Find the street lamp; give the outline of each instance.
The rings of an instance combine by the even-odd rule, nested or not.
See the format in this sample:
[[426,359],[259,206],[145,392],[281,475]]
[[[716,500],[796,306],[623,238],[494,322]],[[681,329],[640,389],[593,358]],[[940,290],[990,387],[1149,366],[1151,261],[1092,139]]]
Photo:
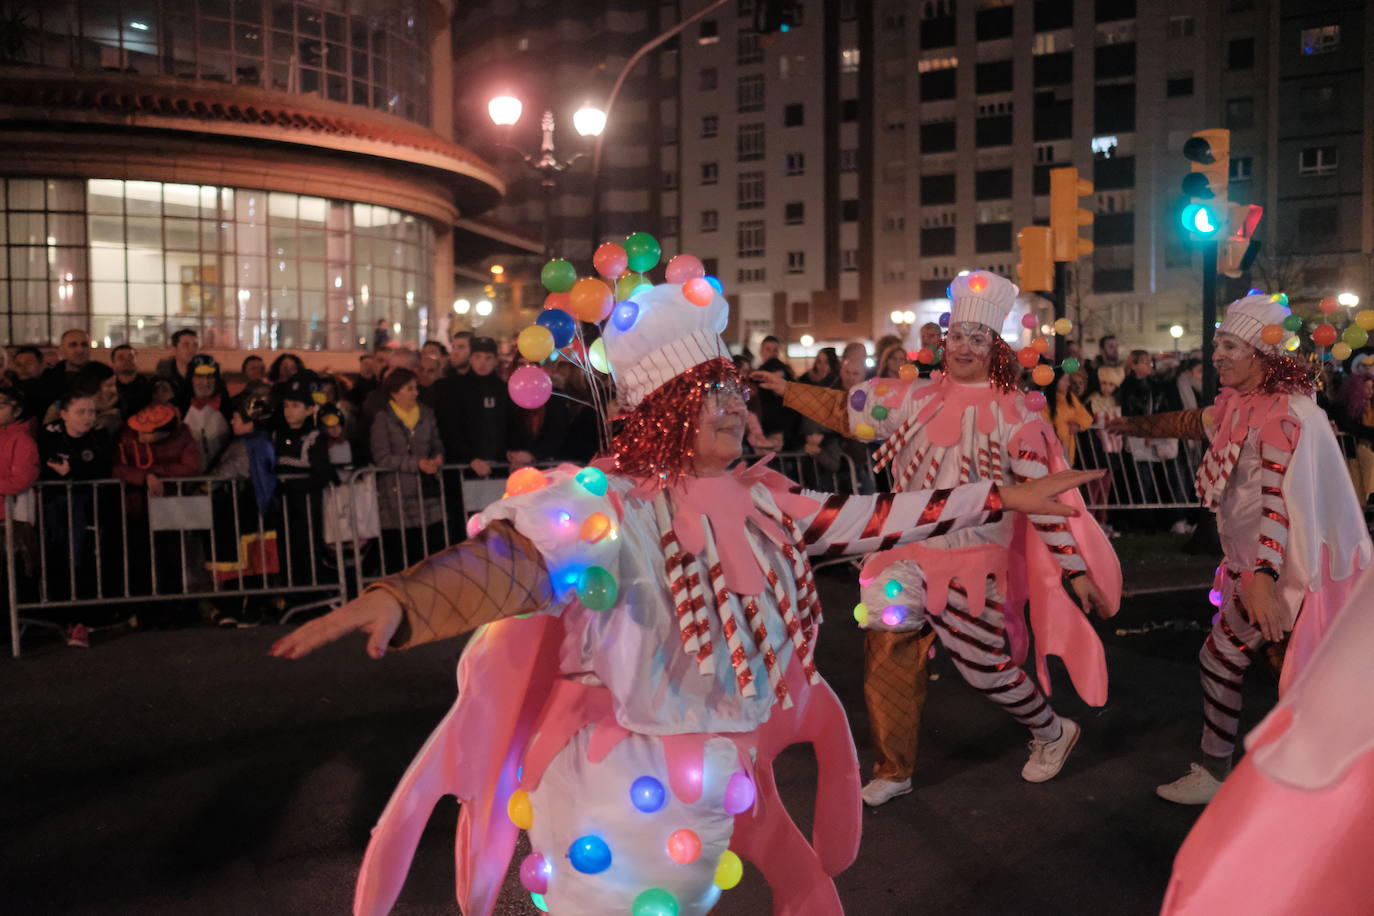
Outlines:
[[[581,151],[566,159],[559,158],[555,151],[554,140],[555,123],[552,110],[545,110],[541,120],[541,144],[538,153],[527,154],[505,142],[498,145],[515,153],[534,171],[540,175],[544,198],[543,247],[545,259],[552,256],[551,235],[552,209],[552,197],[558,175],[587,154]],[[497,96],[488,102],[488,114],[496,126],[509,129],[518,122],[523,111],[523,102],[512,96]],[[584,105],[573,116],[574,129],[583,137],[598,137],[606,127],[606,113],[590,105]]]
[[469,300],[465,298],[459,298],[454,301],[453,306],[454,312],[459,315],[464,315],[468,314],[471,308],[471,304]]
[[1337,301],[1340,306],[1353,307],[1358,306],[1360,302],[1360,297],[1356,294],[1348,291],[1340,293],[1337,297]]
[[1179,341],[1184,333],[1184,328],[1178,324],[1173,324],[1169,329],[1169,333],[1174,341],[1174,349],[1175,353],[1179,352]]
[[914,312],[910,310],[906,310],[896,309],[891,312],[889,317],[896,330],[899,337],[905,342],[911,327],[916,322],[916,316]]

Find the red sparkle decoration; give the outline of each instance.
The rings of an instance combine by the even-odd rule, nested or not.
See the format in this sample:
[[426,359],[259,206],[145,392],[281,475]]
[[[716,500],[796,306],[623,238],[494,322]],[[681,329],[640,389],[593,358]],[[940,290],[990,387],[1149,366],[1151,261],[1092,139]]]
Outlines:
[[1258,389],[1267,394],[1298,394],[1311,395],[1315,388],[1315,370],[1309,365],[1295,358],[1285,355],[1257,351],[1262,367],[1263,375]]
[[740,385],[733,361],[721,358],[704,362],[682,373],[653,391],[623,419],[623,423],[612,439],[612,449],[618,473],[634,478],[659,478],[665,484],[672,484],[691,470],[702,405],[707,392],[723,386]]

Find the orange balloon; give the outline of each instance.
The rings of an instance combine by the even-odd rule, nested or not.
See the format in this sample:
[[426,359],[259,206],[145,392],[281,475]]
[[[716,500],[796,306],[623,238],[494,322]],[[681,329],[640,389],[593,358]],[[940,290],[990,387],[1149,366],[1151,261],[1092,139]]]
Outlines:
[[1328,347],[1334,344],[1338,337],[1336,329],[1334,326],[1327,324],[1320,324],[1312,332],[1313,341],[1319,346]]
[[1040,355],[1033,347],[1026,347],[1018,351],[1017,358],[1019,363],[1026,368],[1031,368],[1036,366],[1040,359]]
[[585,278],[577,280],[569,294],[569,304],[573,315],[582,321],[591,322],[598,322],[608,317],[615,304],[614,294],[605,282],[596,278]]
[[605,513],[597,512],[589,516],[582,524],[579,535],[582,540],[588,543],[596,543],[603,539],[611,530],[611,523],[609,518]]
[[671,833],[667,845],[667,850],[670,857],[679,864],[690,864],[700,858],[702,845],[699,836],[692,830],[684,828]]
[[1275,324],[1271,324],[1264,327],[1261,332],[1261,340],[1265,343],[1271,345],[1277,345],[1283,340],[1285,333],[1283,326]]
[[1049,344],[1047,339],[1043,337],[1036,337],[1031,342],[1030,347],[1035,350],[1038,354],[1043,354],[1047,352],[1049,348]]
[[546,297],[543,306],[544,310],[555,309],[559,309],[571,313],[570,300],[569,294],[565,292],[563,293],[549,293]]
[[702,307],[709,306],[716,292],[709,282],[702,277],[695,277],[682,284],[683,295],[693,304]]
[[544,473],[538,469],[526,467],[518,470],[511,474],[507,481],[505,496],[514,496],[539,490],[548,485],[548,480]]
[[1041,364],[1035,367],[1032,373],[1032,380],[1035,384],[1043,387],[1051,384],[1054,380],[1054,370],[1048,365]]
[[916,366],[909,363],[905,363],[899,369],[899,379],[905,381],[913,381],[919,377],[919,373]]

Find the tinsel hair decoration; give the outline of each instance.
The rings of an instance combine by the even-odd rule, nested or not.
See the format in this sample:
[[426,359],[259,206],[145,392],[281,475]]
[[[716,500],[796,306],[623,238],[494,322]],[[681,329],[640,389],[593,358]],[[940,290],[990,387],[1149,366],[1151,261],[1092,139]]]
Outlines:
[[699,364],[677,375],[650,393],[631,411],[623,416],[612,438],[612,452],[617,472],[633,478],[658,481],[661,485],[670,485],[691,472],[702,410],[707,398],[712,392],[740,388],[740,381],[733,362],[729,359],[717,358]]
[[1257,349],[1256,355],[1261,364],[1263,375],[1258,389],[1266,394],[1297,394],[1310,395],[1314,392],[1316,371],[1314,367],[1288,355]]
[[992,386],[1004,394],[1017,388],[1021,372],[1021,367],[1011,347],[999,337],[994,340],[989,357],[989,379]]

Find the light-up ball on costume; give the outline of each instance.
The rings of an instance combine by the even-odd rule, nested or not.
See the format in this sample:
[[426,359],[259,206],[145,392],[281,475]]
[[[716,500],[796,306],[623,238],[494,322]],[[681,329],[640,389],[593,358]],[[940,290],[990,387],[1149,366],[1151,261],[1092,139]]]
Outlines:
[[508,817],[515,826],[527,831],[531,829],[534,818],[534,814],[529,794],[523,790],[516,790],[508,800],[507,809]]
[[1356,313],[1354,317],[1355,325],[1366,331],[1374,330],[1374,310],[1365,309]]
[[717,866],[713,882],[715,886],[723,890],[730,890],[738,885],[743,875],[743,865],[739,856],[732,851],[726,850],[722,855]]
[[570,298],[568,293],[548,293],[544,301],[543,310],[555,309],[559,309],[565,312],[569,310],[570,304]]
[[1331,355],[1334,360],[1343,361],[1349,358],[1353,352],[1353,348],[1348,344],[1342,341],[1335,344],[1331,350]]
[[1077,373],[1081,367],[1080,361],[1077,358],[1069,357],[1064,360],[1062,367],[1066,373],[1071,374]]
[[567,346],[574,339],[575,323],[570,313],[560,308],[544,310],[536,319],[537,324],[547,329],[552,334],[554,341],[554,346],[560,349]]
[[1034,350],[1037,354],[1043,355],[1049,350],[1049,343],[1047,339],[1043,337],[1038,336],[1033,338],[1030,344],[1030,349]]
[[632,803],[636,809],[644,813],[654,813],[662,809],[666,801],[666,791],[661,781],[651,776],[644,776],[637,778],[630,786],[630,796]]
[[1337,300],[1333,297],[1325,297],[1319,301],[1319,309],[1324,314],[1333,314],[1338,310],[1339,304]]
[[904,588],[901,582],[896,579],[890,579],[885,583],[884,590],[884,594],[890,599],[895,599],[903,592]]
[[654,888],[643,892],[636,896],[632,904],[631,916],[679,916],[679,905],[675,897],[669,892],[662,889]]
[[672,284],[684,284],[692,279],[705,278],[706,274],[703,263],[695,256],[688,254],[679,254],[668,261],[665,270],[665,281]]
[[595,370],[604,374],[609,374],[610,366],[606,353],[604,339],[598,338],[591,343],[588,348],[588,361]]
[[1024,397],[1024,404],[1026,409],[1032,412],[1037,413],[1045,409],[1047,405],[1047,400],[1044,394],[1038,391],[1033,391],[1027,393]]
[[581,540],[588,543],[597,543],[609,534],[611,529],[611,521],[605,513],[595,512],[586,518],[581,527],[579,535]]
[[[899,369],[898,376],[900,380],[909,382],[916,380],[919,376],[919,371],[916,366],[909,363],[904,363]],[[919,354],[925,354],[929,357],[921,361],[928,363],[933,361],[933,355],[928,350],[922,349]]]
[[968,278],[967,284],[970,291],[977,293],[984,291],[987,288],[988,282],[987,278],[980,272],[976,272]]
[[1223,602],[1223,595],[1218,589],[1210,589],[1208,596],[1209,602],[1216,607],[1220,607]]
[[1271,300],[1285,306],[1289,305],[1289,299],[1286,293],[1279,292],[1281,293],[1276,293],[1271,296]]
[[577,278],[576,270],[571,263],[563,259],[553,259],[546,263],[541,270],[541,281],[547,290],[556,293],[565,293],[571,290]]
[[612,853],[610,847],[601,837],[594,835],[586,835],[575,839],[568,849],[568,857],[575,870],[585,874],[598,874],[609,868],[612,862]]
[[547,486],[549,482],[547,476],[537,468],[528,467],[517,470],[511,474],[506,483],[505,495],[509,497],[539,490]]
[[466,523],[466,534],[469,539],[476,538],[479,533],[484,529],[486,522],[482,514],[479,512],[470,517]]
[[949,327],[951,320],[951,315],[948,311],[939,315],[938,323],[940,327],[946,329]]
[[1037,315],[1033,313],[1028,313],[1022,317],[1021,322],[1022,327],[1028,330],[1034,330],[1038,328],[1039,324],[1039,320]]
[[1265,295],[1265,290],[1258,288],[1252,288],[1247,291],[1247,296],[1258,295]]
[[862,627],[866,627],[869,622],[869,610],[866,604],[860,603],[854,607],[853,614],[855,621]]
[[1284,344],[1284,348],[1290,352],[1298,350],[1301,345],[1301,341],[1299,337],[1295,335],[1295,336],[1289,338]]
[[628,256],[624,248],[619,244],[608,242],[598,247],[593,257],[593,266],[599,274],[609,280],[614,281],[626,272],[628,261]]
[[1328,347],[1335,343],[1338,338],[1338,333],[1335,327],[1329,324],[1321,324],[1314,329],[1312,335],[1313,341],[1319,346]]
[[1028,368],[1034,367],[1039,361],[1041,354],[1031,347],[1025,347],[1018,351],[1017,356],[1017,360],[1023,367]]
[[658,241],[650,234],[643,232],[636,232],[628,237],[624,244],[628,257],[628,265],[631,270],[642,273],[651,269],[657,265],[661,257],[661,248]]
[[543,362],[554,349],[554,341],[552,333],[545,327],[535,324],[523,329],[517,337],[517,349],[524,358],[535,363]]
[[1062,335],[1067,335],[1073,330],[1073,322],[1069,318],[1065,317],[1056,320],[1053,326],[1056,333]]
[[555,516],[558,527],[564,530],[571,528],[573,522],[571,513],[565,510],[559,510]]
[[1039,386],[1049,386],[1054,380],[1054,371],[1050,366],[1041,364],[1036,366],[1032,372],[1032,381]]
[[547,893],[549,880],[553,871],[552,865],[541,853],[533,852],[522,860],[519,872],[521,882],[528,892],[542,894]]
[[696,277],[689,280],[682,284],[683,297],[693,304],[702,307],[710,305],[715,295],[715,290],[704,278]]
[[536,366],[523,366],[513,372],[508,382],[509,395],[516,405],[528,409],[535,409],[546,403],[552,394],[552,380],[548,374]]
[[883,421],[888,416],[889,410],[887,407],[880,405],[876,405],[871,409],[871,414],[875,420]]
[[574,478],[576,482],[594,496],[600,497],[606,494],[608,486],[608,479],[604,472],[594,467],[586,467],[576,473]]
[[616,282],[616,294],[618,299],[627,299],[634,295],[637,288],[646,283],[646,278],[639,272],[628,272],[621,275]]
[[934,353],[929,347],[921,347],[916,353],[916,361],[925,364],[933,363],[935,359]]
[[854,431],[856,436],[862,439],[872,439],[876,438],[876,431],[874,427],[869,424],[861,423],[856,425]]
[[715,276],[711,275],[707,275],[704,279],[709,283],[718,294],[724,295],[723,283]]
[[727,814],[737,815],[752,808],[756,799],[756,790],[753,779],[744,770],[734,772],[727,782],[722,805]]
[[883,622],[886,626],[893,627],[897,626],[902,623],[906,615],[906,609],[897,605],[890,605],[884,608],[881,617]]
[[531,901],[540,912],[549,912],[547,903],[542,893],[531,893]]
[[694,830],[683,828],[673,832],[670,836],[667,843],[667,850],[669,857],[679,864],[686,865],[693,863],[700,857],[702,846],[700,838]]
[[616,305],[612,312],[611,323],[618,330],[624,332],[631,330],[639,318],[639,305],[632,300],[626,299]]
[[1362,348],[1368,341],[1368,331],[1357,325],[1353,325],[1346,328],[1342,334],[1342,341],[1354,349]]
[[875,386],[874,392],[877,397],[882,397],[890,393],[891,389],[889,385],[885,382],[881,382]]
[[611,289],[603,280],[596,278],[584,278],[576,281],[570,293],[570,303],[572,314],[582,321],[594,323],[601,321],[608,317],[615,305],[615,298]]
[[1270,345],[1278,345],[1282,340],[1284,336],[1284,330],[1282,326],[1277,324],[1271,324],[1263,327],[1260,335],[1263,342]]
[[578,599],[587,608],[594,611],[603,611],[608,610],[615,605],[618,595],[618,585],[613,575],[601,566],[590,566],[582,572],[577,584]]
[[1286,330],[1295,332],[1301,329],[1302,325],[1302,320],[1300,316],[1291,314],[1284,318],[1282,325]]
[[863,409],[867,401],[867,393],[861,389],[856,389],[851,394],[849,400],[850,407],[858,412]]

